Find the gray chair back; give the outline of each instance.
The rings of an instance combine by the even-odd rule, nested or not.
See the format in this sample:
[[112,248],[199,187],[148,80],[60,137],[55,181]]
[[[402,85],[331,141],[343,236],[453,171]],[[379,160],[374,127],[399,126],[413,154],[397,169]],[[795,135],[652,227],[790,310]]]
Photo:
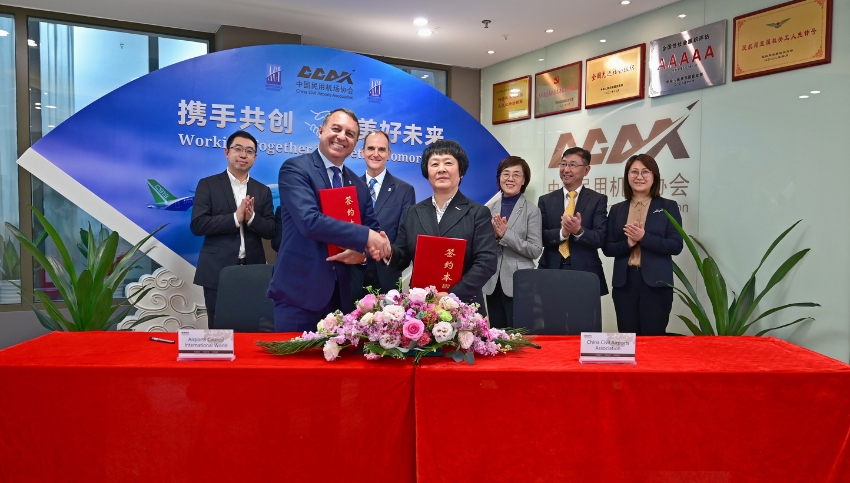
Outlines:
[[537,269],[525,269],[514,272],[514,327],[525,327],[534,335],[578,335],[582,332],[602,332],[600,290],[599,277],[595,273],[571,270]]
[[231,329],[237,332],[274,332],[274,307],[272,299],[265,297],[272,274],[273,266],[265,264],[226,266],[220,273],[219,285],[216,303],[216,314],[214,323],[215,329]]

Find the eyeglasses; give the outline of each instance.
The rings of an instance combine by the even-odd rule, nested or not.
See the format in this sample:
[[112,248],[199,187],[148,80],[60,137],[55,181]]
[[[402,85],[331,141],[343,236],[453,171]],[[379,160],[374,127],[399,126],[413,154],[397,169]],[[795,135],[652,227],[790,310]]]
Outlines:
[[256,150],[254,148],[246,147],[237,144],[230,147],[229,149],[241,155],[243,153],[244,153],[249,156],[252,156],[256,154]]
[[629,171],[629,177],[633,178],[637,178],[639,174],[642,178],[647,178],[653,175],[651,171],[647,169],[641,170],[634,169]]
[[524,177],[523,173],[511,173],[506,171],[501,173],[500,178],[505,180],[512,179],[520,180]]
[[575,169],[581,167],[587,166],[587,164],[571,163],[567,163],[562,161],[559,165],[560,168],[566,168]]

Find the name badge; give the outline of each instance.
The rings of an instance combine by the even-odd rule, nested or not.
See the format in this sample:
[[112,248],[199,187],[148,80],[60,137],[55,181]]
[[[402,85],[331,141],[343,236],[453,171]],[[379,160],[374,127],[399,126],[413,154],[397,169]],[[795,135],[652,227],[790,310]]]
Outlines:
[[580,337],[581,345],[579,362],[584,363],[634,364],[635,364],[636,333],[594,333],[582,332]]
[[234,347],[234,334],[233,330],[190,330],[186,329],[178,332],[179,355],[177,361],[219,360],[230,361],[235,360]]

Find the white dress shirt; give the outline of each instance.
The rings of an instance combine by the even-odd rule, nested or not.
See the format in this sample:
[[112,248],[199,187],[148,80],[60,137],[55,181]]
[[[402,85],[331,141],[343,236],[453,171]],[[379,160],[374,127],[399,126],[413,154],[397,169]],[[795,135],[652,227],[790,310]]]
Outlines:
[[[227,171],[237,208],[237,210],[242,201],[247,195],[247,187],[250,176],[247,176],[244,182],[241,182],[228,171]],[[236,213],[234,213],[234,221],[240,230],[240,245],[238,258],[245,258],[246,254],[244,236],[244,229],[243,225],[239,223]],[[247,222],[249,226],[254,218],[255,212]]]

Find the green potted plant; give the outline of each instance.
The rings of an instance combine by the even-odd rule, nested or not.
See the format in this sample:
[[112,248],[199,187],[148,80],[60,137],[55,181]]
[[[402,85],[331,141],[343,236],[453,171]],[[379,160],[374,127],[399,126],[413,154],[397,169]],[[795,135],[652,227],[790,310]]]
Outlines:
[[[70,318],[65,317],[54,302],[41,290],[31,292],[41,303],[43,310],[38,310],[34,304],[30,304],[41,324],[47,329],[61,331],[81,331],[106,330],[114,326],[124,318],[132,308],[132,304],[145,296],[153,287],[142,290],[126,300],[115,304],[113,295],[135,263],[148,252],[139,250],[161,227],[145,237],[135,245],[116,263],[115,258],[119,240],[118,232],[112,232],[100,243],[90,225],[86,237],[86,267],[78,273],[68,250],[57,231],[39,211],[31,206],[33,212],[44,228],[46,234],[55,245],[60,258],[48,256],[31,240],[16,227],[7,222],[6,226],[21,245],[45,271],[60,293],[70,314]],[[139,319],[135,325],[163,315],[151,315]]]
[[4,237],[0,239],[0,304],[16,304],[20,303],[20,291],[18,287],[21,278],[20,257],[12,237]]
[[[792,307],[820,307],[818,303],[804,302],[792,303],[772,308],[753,318],[757,305],[770,290],[785,278],[792,268],[808,253],[809,249],[800,250],[783,262],[770,278],[762,291],[757,294],[756,283],[756,275],[772,251],[801,220],[798,221],[786,230],[773,242],[744,286],[739,295],[734,293],[730,304],[726,282],[715,260],[701,242],[695,237],[689,236],[670,214],[665,210],[667,217],[682,237],[695,261],[711,305],[711,313],[714,319],[713,325],[708,312],[699,299],[691,283],[677,264],[673,263],[673,271],[684,286],[685,290],[673,287],[679,297],[691,310],[693,319],[683,315],[677,315],[695,335],[744,335],[757,321],[782,310]],[[754,335],[761,336],[770,331],[814,319],[810,317],[802,317],[788,323],[759,331]],[[701,258],[697,246],[706,254],[705,259]]]

